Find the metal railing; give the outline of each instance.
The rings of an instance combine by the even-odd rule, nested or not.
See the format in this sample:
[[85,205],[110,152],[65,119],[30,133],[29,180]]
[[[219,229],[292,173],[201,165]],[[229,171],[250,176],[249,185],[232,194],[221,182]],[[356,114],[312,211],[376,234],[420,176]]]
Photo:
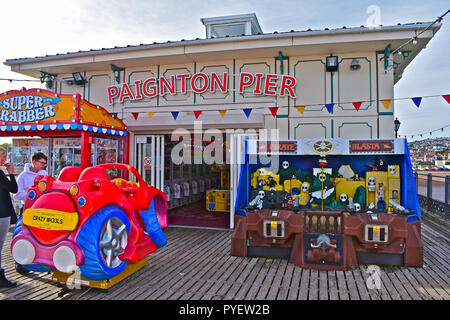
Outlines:
[[420,207],[430,212],[440,215],[446,219],[450,219],[450,172],[446,173],[449,175],[438,175],[430,173],[420,173],[416,171],[414,174]]

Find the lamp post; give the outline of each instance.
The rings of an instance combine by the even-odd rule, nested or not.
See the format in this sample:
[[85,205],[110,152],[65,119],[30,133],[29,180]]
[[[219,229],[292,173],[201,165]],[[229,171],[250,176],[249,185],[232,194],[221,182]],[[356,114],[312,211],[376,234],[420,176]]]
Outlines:
[[397,117],[394,122],[394,128],[395,134],[395,138],[398,138],[398,131],[401,123],[400,122]]

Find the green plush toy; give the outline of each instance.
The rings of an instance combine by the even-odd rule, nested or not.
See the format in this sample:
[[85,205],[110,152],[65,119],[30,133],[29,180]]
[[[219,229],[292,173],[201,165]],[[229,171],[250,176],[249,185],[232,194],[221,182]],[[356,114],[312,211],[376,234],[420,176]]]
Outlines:
[[362,210],[366,205],[366,191],[364,187],[363,186],[359,186],[356,190],[353,199],[353,203],[359,203]]

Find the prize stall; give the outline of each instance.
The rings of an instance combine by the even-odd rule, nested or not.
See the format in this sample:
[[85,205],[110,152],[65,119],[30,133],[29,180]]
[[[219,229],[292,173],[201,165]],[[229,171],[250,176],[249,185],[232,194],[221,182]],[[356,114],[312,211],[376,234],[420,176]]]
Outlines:
[[82,168],[105,163],[128,163],[129,151],[129,142],[127,128],[121,120],[114,117],[103,108],[90,103],[78,94],[73,95],[59,94],[43,89],[26,89],[12,90],[0,95],[0,137],[12,137],[11,161],[15,164],[15,173],[18,174],[23,170],[25,163],[29,163],[34,152],[40,151],[47,155],[48,160],[47,172],[56,178],[63,168],[67,166],[78,166]]
[[301,267],[325,270],[346,270],[357,266],[361,263],[412,266],[423,266],[423,245],[421,239],[420,211],[407,142],[403,139],[378,140],[312,139],[284,141],[265,141],[251,140],[247,142],[239,182],[237,198],[235,203],[236,221],[231,248],[232,256],[259,256],[285,258]]

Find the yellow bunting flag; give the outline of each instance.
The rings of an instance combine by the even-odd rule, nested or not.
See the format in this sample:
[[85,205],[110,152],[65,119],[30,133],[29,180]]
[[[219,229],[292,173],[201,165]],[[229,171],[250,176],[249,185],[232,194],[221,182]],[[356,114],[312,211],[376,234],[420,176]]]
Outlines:
[[157,113],[155,112],[148,112],[149,119],[150,118],[151,118]]
[[227,110],[218,110],[222,117],[223,119],[224,117],[227,112]]
[[389,109],[391,102],[391,100],[381,100],[382,103],[386,109],[386,110]]
[[298,111],[299,111],[302,115],[305,109],[305,106],[298,106],[296,107]]

